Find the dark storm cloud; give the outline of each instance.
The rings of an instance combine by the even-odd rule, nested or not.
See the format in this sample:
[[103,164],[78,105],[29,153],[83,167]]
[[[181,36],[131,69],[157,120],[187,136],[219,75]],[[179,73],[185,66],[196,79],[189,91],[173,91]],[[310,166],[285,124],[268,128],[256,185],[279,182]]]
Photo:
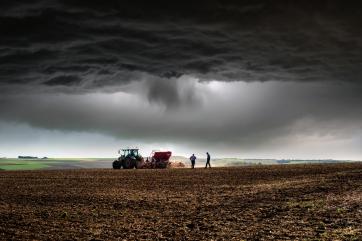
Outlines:
[[[140,74],[167,79],[187,74],[206,79],[254,81],[282,80],[305,81],[335,80],[359,81],[362,77],[362,28],[361,9],[356,1],[348,2],[336,0],[308,3],[304,1],[196,1],[191,4],[181,1],[164,3],[159,1],[144,2],[140,1],[43,1],[2,1],[0,13],[0,28],[2,35],[0,42],[0,82],[18,84],[48,84],[49,80],[63,76],[73,76],[78,81],[68,81],[69,84],[90,82],[83,86],[120,85],[138,79]],[[54,81],[64,86],[67,81]]]
[[45,82],[46,85],[51,85],[49,86],[56,85],[75,85],[80,83],[81,81],[81,79],[77,76],[67,75],[63,75],[65,76],[59,76],[51,79]]
[[326,0],[317,1],[267,0],[194,1],[190,4],[185,1],[149,1],[39,0],[4,0],[0,4],[0,121],[26,123],[35,128],[103,133],[120,138],[135,138],[205,145],[218,142],[227,145],[254,147],[261,143],[267,146],[273,146],[276,139],[285,138],[282,144],[287,144],[295,140],[291,136],[316,135],[346,138],[356,135],[360,137],[361,124],[362,52],[362,9],[358,1]]

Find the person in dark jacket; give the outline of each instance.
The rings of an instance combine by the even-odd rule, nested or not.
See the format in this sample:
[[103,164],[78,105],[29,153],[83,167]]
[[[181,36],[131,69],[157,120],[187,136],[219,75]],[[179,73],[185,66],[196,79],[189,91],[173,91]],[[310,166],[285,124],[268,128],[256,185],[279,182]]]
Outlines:
[[196,167],[195,166],[196,157],[193,153],[192,156],[190,158],[192,168]]
[[211,169],[210,160],[210,155],[207,151],[206,153],[207,157],[206,161],[206,165],[205,167],[206,169],[208,165]]

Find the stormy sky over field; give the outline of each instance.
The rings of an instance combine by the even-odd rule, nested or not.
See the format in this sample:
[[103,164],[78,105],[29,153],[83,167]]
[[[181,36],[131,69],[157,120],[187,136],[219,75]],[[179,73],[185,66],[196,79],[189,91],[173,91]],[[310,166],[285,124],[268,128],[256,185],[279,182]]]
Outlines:
[[213,155],[252,158],[325,158],[362,160],[362,9],[358,1],[326,0],[315,1],[283,0],[172,1],[70,0],[1,0],[0,8],[0,156],[34,155],[49,156],[113,157],[119,147],[138,146],[146,156],[151,149],[170,149],[177,155],[204,154],[207,150]]

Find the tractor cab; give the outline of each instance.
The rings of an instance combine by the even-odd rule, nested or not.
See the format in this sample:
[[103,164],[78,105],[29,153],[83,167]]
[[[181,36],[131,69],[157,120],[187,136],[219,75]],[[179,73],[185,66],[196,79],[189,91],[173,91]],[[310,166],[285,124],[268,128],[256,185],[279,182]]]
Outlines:
[[131,149],[123,149],[119,150],[118,154],[119,153],[120,155],[122,151],[124,153],[120,156],[124,157],[137,158],[139,156],[138,151],[140,149],[136,149],[135,148]]

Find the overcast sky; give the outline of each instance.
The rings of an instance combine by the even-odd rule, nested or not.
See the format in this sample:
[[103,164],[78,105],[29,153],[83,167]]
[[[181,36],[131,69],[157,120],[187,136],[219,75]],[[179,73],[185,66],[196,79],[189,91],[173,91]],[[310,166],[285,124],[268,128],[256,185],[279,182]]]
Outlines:
[[120,1],[46,0],[4,0],[0,4],[0,156],[31,155],[57,157],[114,157],[120,147],[137,146],[145,156],[153,149],[171,150],[176,155],[189,155],[194,153],[202,157],[208,150],[213,156],[251,158],[362,159],[362,9],[356,1],[327,0],[310,2],[281,0],[277,1],[260,0],[194,1],[191,5],[184,1]]

